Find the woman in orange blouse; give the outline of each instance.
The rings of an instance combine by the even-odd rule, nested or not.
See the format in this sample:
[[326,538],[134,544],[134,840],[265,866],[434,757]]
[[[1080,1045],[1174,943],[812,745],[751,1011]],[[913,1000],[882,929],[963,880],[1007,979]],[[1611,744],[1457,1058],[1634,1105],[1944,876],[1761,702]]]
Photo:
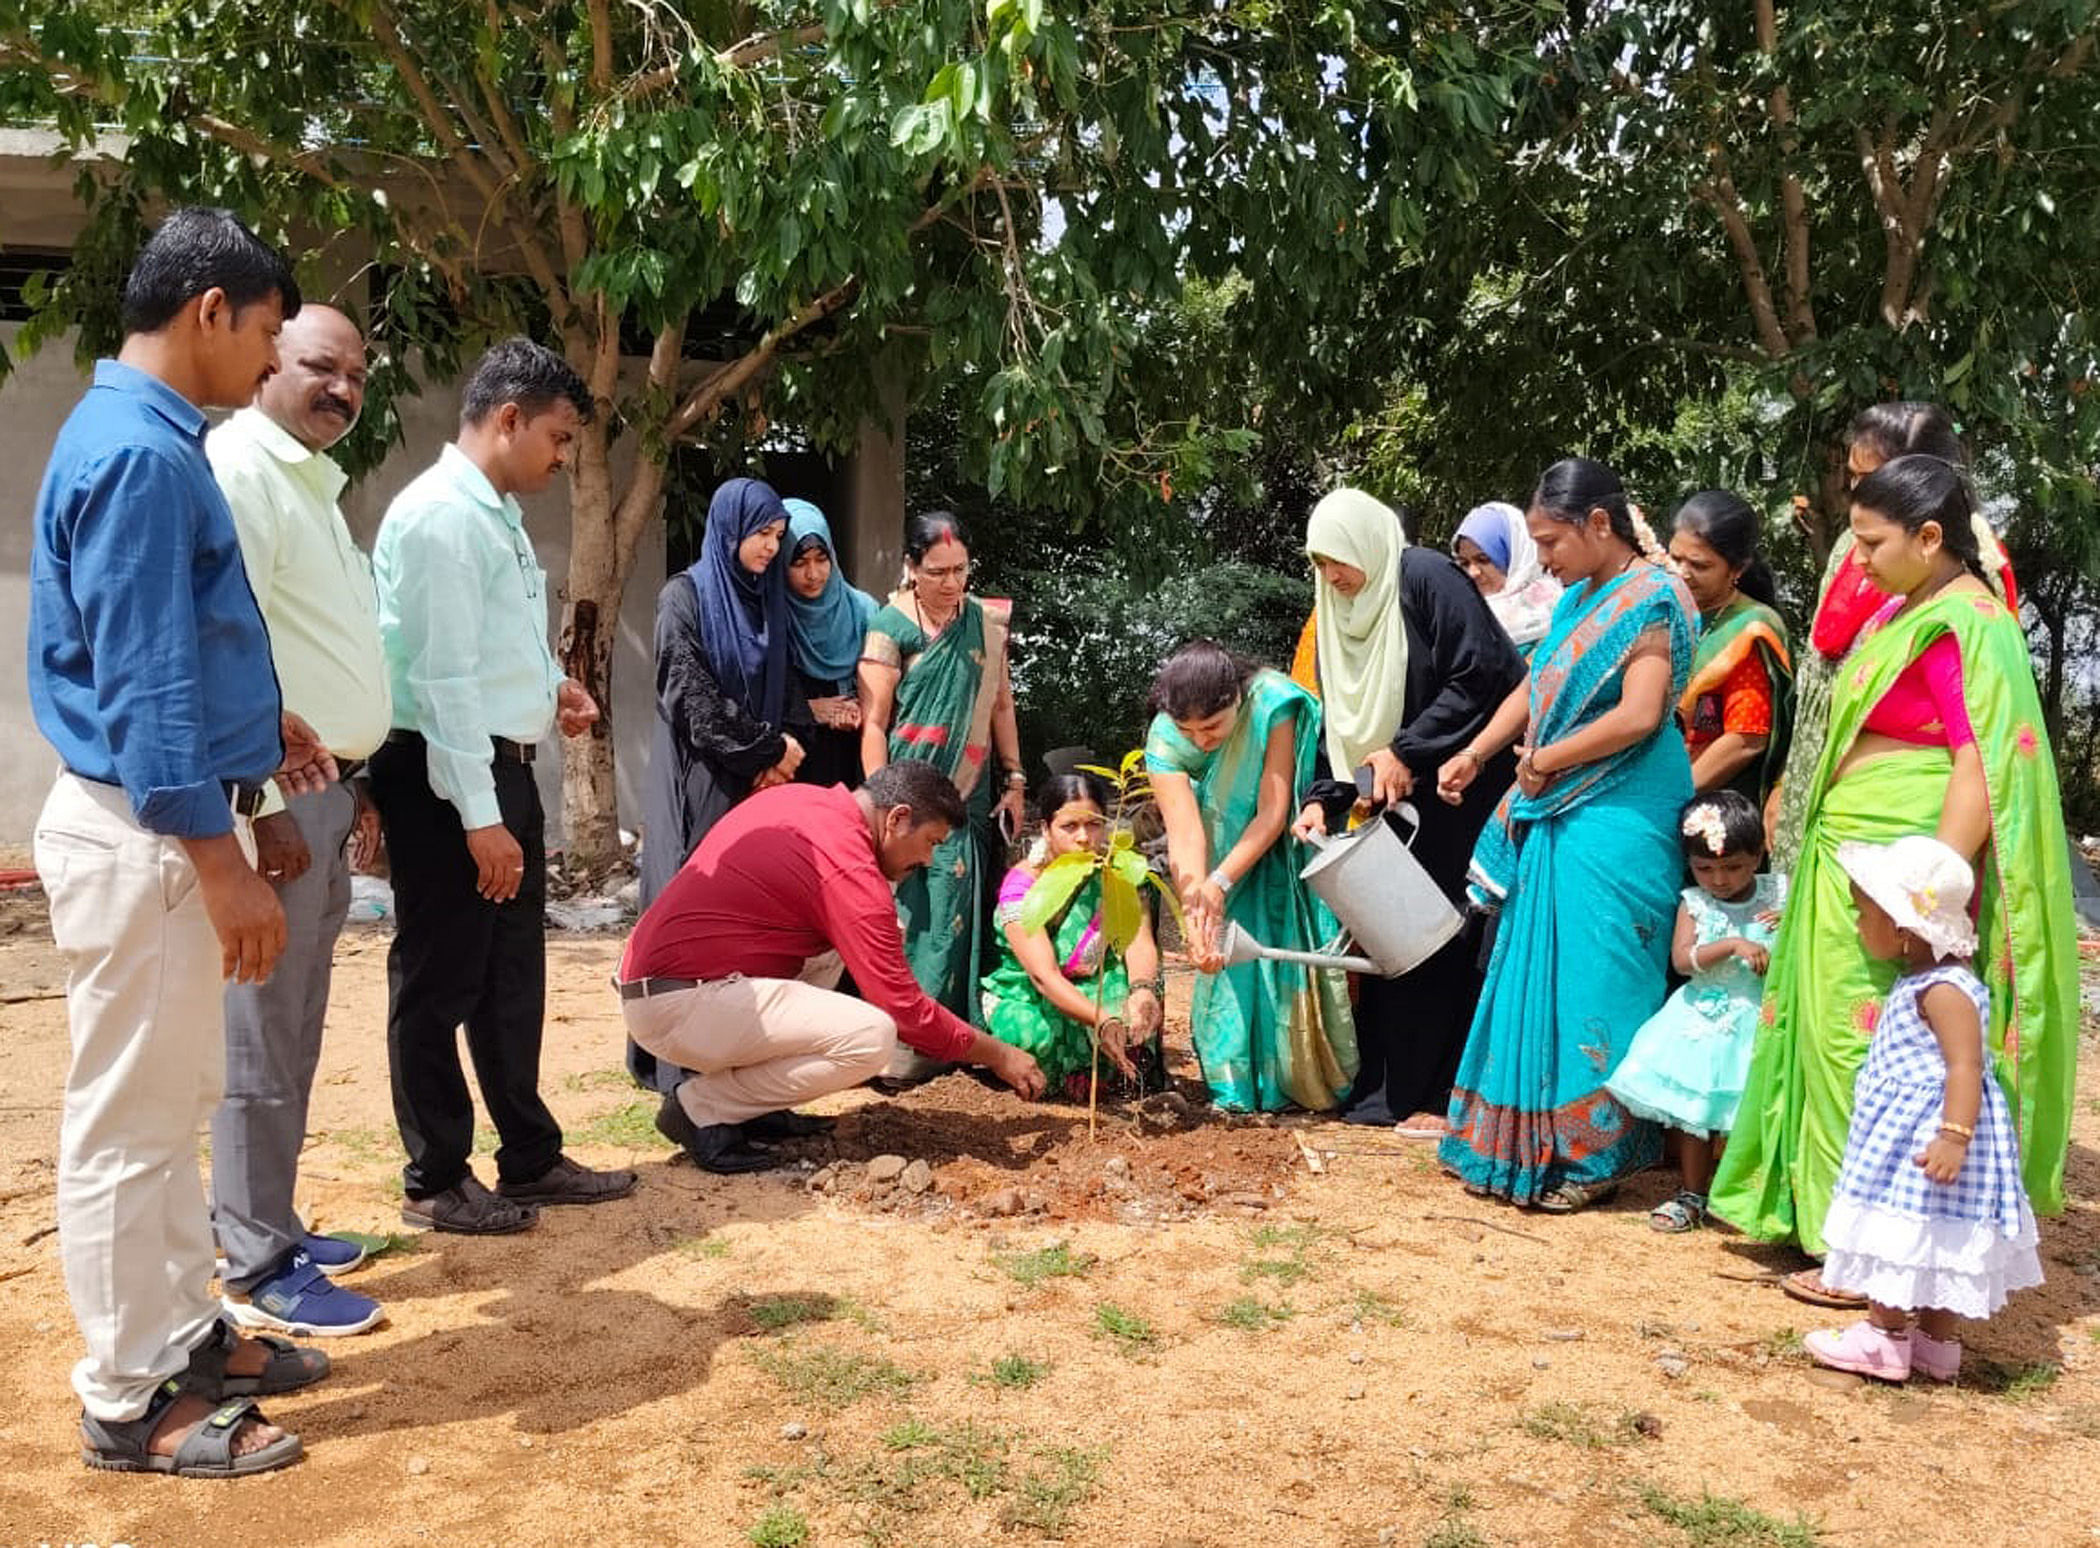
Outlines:
[[1758,518],[1752,506],[1731,492],[1710,489],[1687,498],[1676,515],[1669,552],[1702,615],[1702,630],[1691,676],[1678,705],[1697,791],[1735,788],[1760,807],[1785,761],[1793,668],[1786,627],[1773,605],[1777,597],[1769,569],[1758,555]]

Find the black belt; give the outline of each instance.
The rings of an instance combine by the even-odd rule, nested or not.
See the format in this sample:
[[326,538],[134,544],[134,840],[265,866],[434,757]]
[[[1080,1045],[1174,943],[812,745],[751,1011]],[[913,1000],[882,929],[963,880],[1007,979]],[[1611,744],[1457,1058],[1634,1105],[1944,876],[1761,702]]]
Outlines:
[[699,981],[667,977],[647,977],[631,981],[612,980],[622,1001],[649,998],[669,993],[684,991],[699,986]]
[[[493,756],[497,761],[512,761],[528,765],[534,762],[536,754],[535,743],[519,742],[503,737],[491,737]],[[410,730],[397,728],[389,731],[386,740],[391,744],[424,746],[425,739],[421,734]]]
[[267,799],[269,786],[229,783],[227,787],[228,797],[235,815],[252,820],[260,813]]

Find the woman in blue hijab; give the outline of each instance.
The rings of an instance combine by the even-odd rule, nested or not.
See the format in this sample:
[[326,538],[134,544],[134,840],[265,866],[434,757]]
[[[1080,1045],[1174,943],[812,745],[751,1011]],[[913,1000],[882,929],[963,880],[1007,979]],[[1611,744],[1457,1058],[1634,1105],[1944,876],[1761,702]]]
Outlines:
[[804,745],[788,730],[790,622],[783,551],[789,518],[778,495],[764,482],[741,477],[724,483],[712,498],[696,562],[666,583],[659,597],[655,638],[658,713],[648,773],[640,877],[641,904],[651,903],[722,814],[751,790],[792,779],[804,758]]
[[858,785],[863,777],[860,743],[860,713],[855,676],[869,621],[879,609],[874,598],[848,584],[839,567],[834,539],[823,512],[809,501],[791,498],[783,502],[789,518],[786,543],[791,681],[786,714],[788,727],[807,752],[794,778],[804,783]]

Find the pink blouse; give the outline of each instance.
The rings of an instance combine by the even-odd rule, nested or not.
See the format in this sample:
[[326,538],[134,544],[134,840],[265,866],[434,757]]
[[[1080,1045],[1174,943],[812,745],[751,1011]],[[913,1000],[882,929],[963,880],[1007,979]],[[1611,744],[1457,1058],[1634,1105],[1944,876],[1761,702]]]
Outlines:
[[1957,748],[1975,743],[1963,696],[1961,657],[1953,634],[1942,634],[1908,665],[1866,717],[1863,729],[1913,745]]

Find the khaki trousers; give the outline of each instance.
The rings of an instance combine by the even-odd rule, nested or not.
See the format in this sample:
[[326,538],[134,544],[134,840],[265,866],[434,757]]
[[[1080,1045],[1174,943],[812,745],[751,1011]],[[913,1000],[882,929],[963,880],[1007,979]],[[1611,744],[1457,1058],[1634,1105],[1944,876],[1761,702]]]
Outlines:
[[138,827],[122,790],[61,773],[44,805],[34,835],[35,864],[49,897],[53,935],[68,964],[67,996],[72,1055],[64,1096],[57,1178],[58,1235],[67,1293],[88,1352],[73,1371],[73,1385],[90,1415],[110,1422],[138,1418],[158,1384],[186,1368],[191,1348],[210,1331],[221,1309],[207,1288],[214,1272],[213,1236],[200,1171],[198,1135],[220,1096],[225,1063],[220,946],[205,909],[199,879],[180,843]]
[[697,1126],[733,1124],[857,1085],[881,1073],[898,1044],[893,1018],[864,1001],[833,991],[843,969],[837,952],[810,958],[798,980],[733,977],[643,999],[624,1000],[622,1007],[630,1037],[652,1055],[694,1072],[676,1090],[683,1109]]

